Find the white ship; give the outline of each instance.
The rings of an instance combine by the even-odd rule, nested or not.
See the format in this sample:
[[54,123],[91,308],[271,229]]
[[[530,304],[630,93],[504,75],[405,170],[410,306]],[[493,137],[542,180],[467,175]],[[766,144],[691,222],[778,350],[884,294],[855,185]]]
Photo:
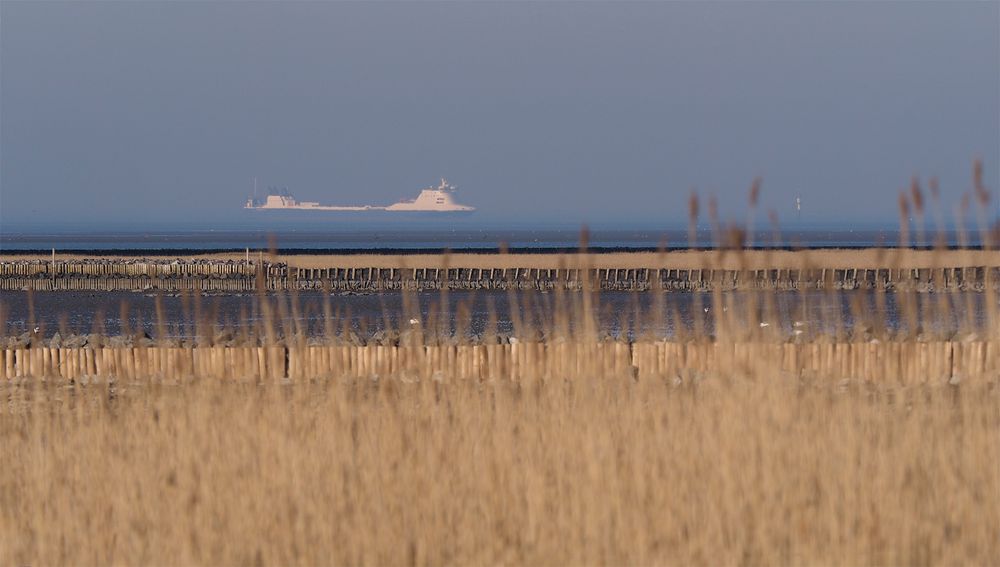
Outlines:
[[351,206],[322,205],[317,202],[298,201],[291,195],[286,192],[278,194],[271,194],[262,200],[251,197],[246,202],[244,208],[256,210],[302,210],[325,211],[395,211],[418,212],[468,212],[475,211],[474,207],[457,204],[453,197],[455,187],[442,178],[439,186],[424,188],[416,198],[409,200],[403,200],[387,206],[368,205]]

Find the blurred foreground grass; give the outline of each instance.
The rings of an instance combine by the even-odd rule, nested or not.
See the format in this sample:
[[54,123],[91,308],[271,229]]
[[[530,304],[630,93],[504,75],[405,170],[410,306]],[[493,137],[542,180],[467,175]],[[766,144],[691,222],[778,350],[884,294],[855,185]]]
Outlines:
[[793,379],[752,373],[744,376],[708,376],[692,382],[590,376],[551,380],[333,379],[275,382],[203,380],[77,383],[30,381],[2,385],[0,505],[0,563],[19,565],[84,564],[807,564],[991,564],[1000,554],[1000,394],[994,386],[887,386],[874,383]]

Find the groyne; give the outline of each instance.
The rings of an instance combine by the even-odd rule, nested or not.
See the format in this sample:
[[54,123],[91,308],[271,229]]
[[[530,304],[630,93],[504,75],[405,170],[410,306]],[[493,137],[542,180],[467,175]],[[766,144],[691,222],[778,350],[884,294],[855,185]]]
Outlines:
[[761,365],[776,375],[865,380],[891,384],[953,384],[977,380],[995,381],[1000,374],[1000,343],[991,339],[972,342],[948,341],[926,342],[915,341],[799,343],[729,342],[539,342],[479,345],[424,345],[414,346],[370,345],[150,347],[14,348],[0,349],[0,379],[49,378],[68,380],[91,378],[123,380],[203,378],[227,380],[250,379],[305,379],[337,377],[370,378],[512,380],[624,376],[636,379],[664,378],[678,382],[716,374],[735,375]]
[[995,287],[1000,278],[1000,253],[979,251],[908,251],[904,254],[845,251],[837,255],[805,251],[776,254],[724,253],[616,254],[575,254],[540,258],[536,255],[370,256],[285,257],[236,259],[232,255],[180,258],[21,258],[0,260],[0,290],[177,292],[190,291],[225,293],[327,289],[334,292],[368,292],[448,290],[567,290],[666,291],[839,289],[980,290]]

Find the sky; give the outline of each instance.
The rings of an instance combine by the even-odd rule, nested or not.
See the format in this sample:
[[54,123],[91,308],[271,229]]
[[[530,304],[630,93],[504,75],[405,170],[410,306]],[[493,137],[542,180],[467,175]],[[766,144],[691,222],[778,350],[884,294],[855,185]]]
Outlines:
[[897,222],[897,195],[914,175],[939,178],[947,212],[971,186],[972,160],[982,157],[988,187],[997,190],[1000,164],[1000,2],[579,2],[25,2],[0,1],[0,232],[32,226],[194,223],[199,226],[256,221],[242,207],[256,177],[261,188],[281,185],[300,199],[332,204],[389,204],[445,177],[458,187],[457,201],[476,206],[483,222],[652,224],[684,225],[690,191],[717,197],[723,219],[746,219],[750,182],[761,176],[760,216],[771,208],[784,220],[795,219],[795,197],[802,197],[802,220],[845,227]]

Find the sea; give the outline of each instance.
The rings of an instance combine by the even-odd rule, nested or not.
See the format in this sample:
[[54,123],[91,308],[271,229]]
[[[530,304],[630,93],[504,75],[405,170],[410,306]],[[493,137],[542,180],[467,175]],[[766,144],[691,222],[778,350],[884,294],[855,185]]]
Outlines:
[[[561,251],[578,249],[584,239],[588,249],[603,251],[632,251],[714,246],[721,236],[706,227],[698,228],[693,243],[686,228],[555,227],[537,228],[522,227],[508,228],[469,225],[465,221],[454,227],[442,222],[426,225],[392,223],[380,225],[351,223],[330,225],[279,223],[263,227],[195,228],[182,229],[154,228],[108,229],[45,226],[0,230],[0,255],[15,255],[28,252],[91,252],[135,254],[143,251],[175,253],[277,249],[285,253],[305,252],[314,253],[454,251],[494,251],[503,246],[513,251]],[[897,245],[901,239],[899,229],[878,227],[853,229],[795,228],[778,231],[762,230],[745,235],[745,245],[755,247],[828,248],[859,248]],[[964,241],[956,231],[950,229],[943,233],[948,246],[960,246]],[[970,235],[970,245],[979,245],[978,236]]]

